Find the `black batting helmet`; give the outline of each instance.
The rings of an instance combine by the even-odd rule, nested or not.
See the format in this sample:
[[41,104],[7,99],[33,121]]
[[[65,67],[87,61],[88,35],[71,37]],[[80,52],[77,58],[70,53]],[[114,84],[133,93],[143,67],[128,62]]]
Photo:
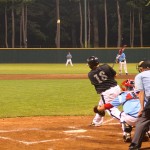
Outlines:
[[92,56],[88,58],[87,61],[88,64],[91,69],[93,69],[93,67],[96,67],[99,63],[98,57]]

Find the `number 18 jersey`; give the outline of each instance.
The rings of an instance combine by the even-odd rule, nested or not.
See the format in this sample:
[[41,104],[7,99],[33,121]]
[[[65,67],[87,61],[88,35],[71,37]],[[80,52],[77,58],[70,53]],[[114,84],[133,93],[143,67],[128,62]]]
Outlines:
[[106,64],[102,64],[104,65],[100,65],[95,69],[91,70],[88,74],[88,76],[90,80],[92,85],[94,85],[95,89],[97,92],[99,94],[111,88],[112,87],[117,86],[117,83],[115,79],[116,72],[113,68]]

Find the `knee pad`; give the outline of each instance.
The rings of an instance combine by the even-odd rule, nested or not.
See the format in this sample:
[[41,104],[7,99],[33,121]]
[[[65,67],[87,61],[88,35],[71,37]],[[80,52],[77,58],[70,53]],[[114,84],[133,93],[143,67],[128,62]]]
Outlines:
[[124,132],[130,133],[132,131],[132,127],[125,122],[121,123],[123,124]]

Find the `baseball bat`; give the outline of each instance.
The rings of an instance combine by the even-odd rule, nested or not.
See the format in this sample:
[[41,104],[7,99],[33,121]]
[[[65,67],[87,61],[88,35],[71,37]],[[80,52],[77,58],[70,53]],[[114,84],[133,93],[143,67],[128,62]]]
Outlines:
[[113,63],[111,67],[114,68],[114,67],[116,63],[116,58],[115,61]]

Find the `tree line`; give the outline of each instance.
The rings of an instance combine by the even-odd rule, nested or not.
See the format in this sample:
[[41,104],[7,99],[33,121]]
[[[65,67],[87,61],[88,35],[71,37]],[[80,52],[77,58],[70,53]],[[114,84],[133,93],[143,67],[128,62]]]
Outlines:
[[119,47],[125,44],[131,47],[145,47],[150,46],[150,0],[0,0],[0,48],[33,48],[31,47],[40,48],[80,48],[115,47]]

